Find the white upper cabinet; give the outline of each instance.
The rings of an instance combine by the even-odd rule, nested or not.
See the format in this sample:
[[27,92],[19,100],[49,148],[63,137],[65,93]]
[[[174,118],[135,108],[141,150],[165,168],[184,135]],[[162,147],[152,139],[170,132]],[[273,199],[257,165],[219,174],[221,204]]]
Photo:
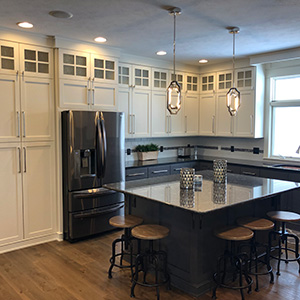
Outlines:
[[219,136],[233,136],[234,124],[234,119],[236,118],[231,116],[226,105],[226,94],[225,92],[223,93],[218,93],[216,97],[216,135]]
[[184,90],[189,93],[199,93],[199,76],[194,74],[186,74],[185,77],[185,88]]
[[133,88],[142,89],[148,89],[148,91],[151,87],[151,68],[143,66],[138,66],[134,65],[132,70],[133,76]]
[[208,136],[212,136],[216,134],[216,96],[213,92],[209,94],[207,93],[203,95],[200,94],[200,103],[199,124],[199,134],[202,135]]
[[200,95],[206,93],[212,93],[216,91],[216,74],[214,73],[210,73],[208,74],[204,74],[200,76]]
[[221,71],[223,72],[218,72],[216,76],[217,78],[217,92],[220,93],[224,93],[226,96],[226,94],[233,85],[233,72],[231,71]]
[[16,74],[17,71],[20,71],[19,66],[19,47],[18,43],[14,43],[5,41],[0,41],[0,55],[1,59],[0,68],[0,73],[3,74]]
[[237,69],[235,72],[235,76],[236,86],[238,90],[245,90],[254,89],[255,79],[255,67],[249,67],[251,68]]
[[162,91],[162,90],[166,92],[168,86],[170,82],[168,74],[169,74],[168,70],[165,70],[152,68],[152,90],[158,90]]
[[186,135],[198,135],[198,131],[199,111],[199,95],[197,94],[190,94],[188,92],[184,98],[184,106],[185,118],[184,122],[185,132]]
[[117,84],[118,80],[117,71],[117,60],[114,58],[97,55],[84,52],[61,49],[59,51],[59,73],[60,107],[64,108],[98,110],[117,110]]

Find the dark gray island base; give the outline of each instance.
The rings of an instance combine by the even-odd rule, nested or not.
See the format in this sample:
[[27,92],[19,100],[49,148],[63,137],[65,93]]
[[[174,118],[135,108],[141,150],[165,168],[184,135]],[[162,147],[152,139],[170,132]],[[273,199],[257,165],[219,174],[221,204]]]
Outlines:
[[[284,210],[286,196],[293,190],[298,188],[298,183],[233,174],[228,174],[227,184],[213,184],[213,171],[202,171],[198,173],[203,175],[203,184],[202,191],[190,191],[180,190],[179,183],[179,175],[167,176],[157,178],[111,184],[104,187],[122,192],[126,195],[128,213],[143,217],[145,223],[154,223],[164,225],[170,229],[170,235],[165,239],[161,241],[159,247],[168,253],[168,268],[170,273],[172,285],[190,294],[197,296],[212,288],[213,284],[212,275],[216,269],[217,257],[222,254],[225,248],[225,242],[216,238],[213,233],[214,229],[223,226],[233,224],[238,217],[251,216],[266,217],[266,212],[280,208]],[[265,236],[258,236],[258,239],[265,239]]]

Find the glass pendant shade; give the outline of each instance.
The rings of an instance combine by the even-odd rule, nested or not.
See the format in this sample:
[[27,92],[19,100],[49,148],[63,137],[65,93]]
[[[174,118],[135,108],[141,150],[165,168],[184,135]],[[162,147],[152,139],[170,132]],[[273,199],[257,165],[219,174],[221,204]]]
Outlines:
[[181,88],[178,82],[174,80],[174,81],[171,82],[167,90],[167,108],[171,115],[172,114],[177,114],[181,108]]
[[236,116],[238,110],[240,106],[240,93],[237,89],[233,87],[234,88],[229,88],[231,89],[227,92],[226,99],[226,104],[229,112],[231,116]]

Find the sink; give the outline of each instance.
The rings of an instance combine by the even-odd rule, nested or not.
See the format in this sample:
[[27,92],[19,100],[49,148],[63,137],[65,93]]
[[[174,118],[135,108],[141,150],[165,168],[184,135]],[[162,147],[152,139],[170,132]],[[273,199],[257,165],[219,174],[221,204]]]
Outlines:
[[273,167],[283,169],[293,170],[297,170],[300,171],[300,165],[295,165],[281,164],[277,164],[272,166]]

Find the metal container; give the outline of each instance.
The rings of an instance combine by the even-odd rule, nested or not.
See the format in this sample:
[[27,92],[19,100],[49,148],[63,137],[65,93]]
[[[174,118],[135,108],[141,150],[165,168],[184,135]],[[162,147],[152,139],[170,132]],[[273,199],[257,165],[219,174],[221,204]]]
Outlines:
[[195,169],[193,168],[182,168],[180,172],[180,188],[183,189],[194,189],[194,183]]

